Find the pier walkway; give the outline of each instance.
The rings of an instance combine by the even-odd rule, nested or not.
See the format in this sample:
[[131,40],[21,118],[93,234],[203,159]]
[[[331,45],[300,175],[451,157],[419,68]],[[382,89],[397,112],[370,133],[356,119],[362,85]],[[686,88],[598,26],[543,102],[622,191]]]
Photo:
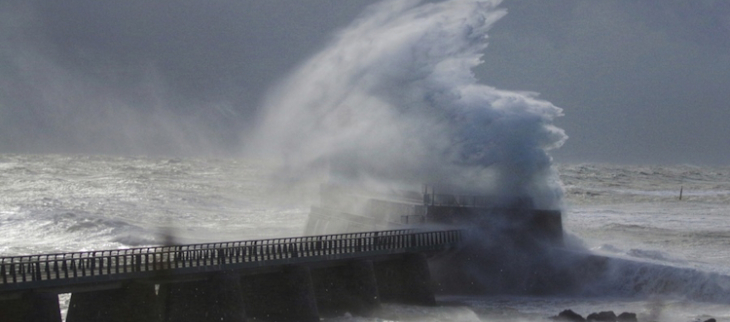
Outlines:
[[433,304],[433,294],[429,287],[429,275],[426,256],[455,248],[462,240],[462,230],[433,231],[391,230],[385,231],[186,245],[181,245],[7,257],[0,257],[0,318],[4,321],[60,321],[57,293],[73,293],[66,322],[111,321],[204,321],[214,317],[228,321],[244,321],[248,318],[275,321],[318,321],[321,313],[339,314],[349,310],[366,315],[384,301],[425,304]]

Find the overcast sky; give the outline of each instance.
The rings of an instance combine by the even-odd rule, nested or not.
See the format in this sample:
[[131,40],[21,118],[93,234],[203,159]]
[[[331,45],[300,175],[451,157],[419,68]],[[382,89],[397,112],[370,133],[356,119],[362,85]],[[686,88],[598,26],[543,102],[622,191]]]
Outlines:
[[[169,153],[218,153],[238,150],[241,137],[256,119],[264,94],[300,63],[321,49],[337,29],[346,26],[372,1],[356,0],[265,0],[157,0],[99,1],[95,0],[35,1],[0,0],[0,152]],[[564,147],[550,153],[560,162],[665,163],[730,164],[730,1],[617,0],[609,1],[532,1],[506,0],[500,5],[509,12],[492,28],[483,64],[474,72],[482,83],[504,89],[539,92],[541,97],[564,109],[564,116],[556,122],[570,136]]]

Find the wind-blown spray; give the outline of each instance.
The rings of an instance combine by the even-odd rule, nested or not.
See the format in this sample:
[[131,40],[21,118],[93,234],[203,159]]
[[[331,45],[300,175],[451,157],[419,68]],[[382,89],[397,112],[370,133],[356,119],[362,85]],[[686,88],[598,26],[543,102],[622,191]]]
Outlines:
[[497,7],[499,0],[465,0],[428,3],[411,0],[397,0],[373,5],[348,27],[340,31],[324,49],[307,61],[270,93],[252,147],[282,157],[291,174],[305,175],[327,164],[334,180],[365,185],[378,183],[393,186],[417,187],[425,183],[434,184],[464,193],[496,194],[530,196],[538,207],[555,207],[562,194],[547,151],[560,146],[566,138],[565,133],[551,122],[562,113],[561,109],[536,97],[534,93],[506,91],[479,84],[471,69],[482,63],[480,58],[487,45],[487,32],[493,23],[505,15],[506,11]]

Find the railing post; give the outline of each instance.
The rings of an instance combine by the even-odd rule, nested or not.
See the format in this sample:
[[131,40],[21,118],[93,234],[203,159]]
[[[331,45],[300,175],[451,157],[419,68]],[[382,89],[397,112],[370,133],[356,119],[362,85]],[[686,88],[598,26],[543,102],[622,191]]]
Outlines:
[[73,277],[76,278],[78,277],[78,275],[76,261],[72,256],[71,260],[71,264],[69,268],[73,273]]
[[322,245],[321,236],[318,236],[317,239],[317,241],[315,245],[316,247],[316,255],[320,255],[321,253]]
[[142,255],[140,254],[136,254],[134,259],[136,272],[141,272],[142,270]]
[[36,274],[35,278],[39,281],[42,280],[42,275],[40,262],[36,262],[35,265],[35,271],[36,269],[35,276]]
[[173,257],[174,265],[175,268],[185,267],[185,258],[182,253],[182,251],[180,247],[176,247],[173,253]]
[[46,258],[45,262],[44,260],[46,276],[49,281],[51,279],[51,275],[50,264],[47,258]]
[[18,270],[21,275],[21,278],[22,282],[26,282],[26,276],[25,267],[23,263],[21,262],[19,265]]
[[90,275],[92,276],[94,275],[95,265],[95,258],[91,257],[86,259],[89,267]]

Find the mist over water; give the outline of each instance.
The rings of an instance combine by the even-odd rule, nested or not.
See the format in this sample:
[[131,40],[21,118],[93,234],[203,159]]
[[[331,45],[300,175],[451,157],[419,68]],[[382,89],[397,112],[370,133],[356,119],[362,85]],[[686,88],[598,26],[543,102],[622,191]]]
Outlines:
[[[40,5],[27,1],[9,1],[0,3],[0,138],[0,149],[5,152],[134,154],[158,155],[163,154],[189,155],[218,154],[230,147],[233,141],[238,144],[236,135],[229,138],[227,128],[240,124],[229,101],[209,99],[190,100],[174,90],[154,58],[131,58],[127,61],[120,61],[97,51],[90,45],[78,45],[68,59],[62,50],[48,43],[44,25],[48,23],[40,12]],[[113,39],[119,35],[111,33],[105,39]]]
[[410,0],[387,1],[371,6],[349,26],[339,32],[323,50],[304,63],[268,95],[257,132],[249,146],[253,151],[264,151],[267,155],[281,158],[290,176],[300,178],[329,171],[333,180],[349,184],[417,188],[424,184],[433,184],[460,193],[501,194],[506,196],[531,196],[537,207],[549,208],[558,206],[562,192],[547,152],[562,145],[567,136],[551,122],[562,113],[561,109],[546,101],[538,99],[535,93],[501,90],[480,83],[471,70],[481,63],[480,57],[487,46],[487,33],[492,25],[506,14],[506,10],[497,7],[501,1],[447,1],[432,3]]

